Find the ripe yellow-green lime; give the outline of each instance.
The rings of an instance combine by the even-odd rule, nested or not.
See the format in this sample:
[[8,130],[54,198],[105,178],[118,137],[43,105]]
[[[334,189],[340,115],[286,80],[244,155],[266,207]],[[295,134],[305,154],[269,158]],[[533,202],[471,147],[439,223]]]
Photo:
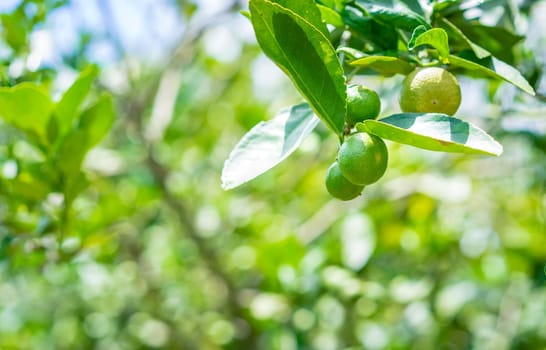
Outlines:
[[364,187],[365,186],[360,185],[356,185],[347,180],[342,174],[337,161],[329,167],[326,176],[325,181],[326,187],[329,193],[334,197],[345,201],[353,199],[360,195]]
[[375,182],[381,178],[386,171],[388,160],[388,152],[385,144],[382,139],[376,136],[365,133],[357,133],[350,136],[344,141],[339,150],[338,159],[340,169],[344,177],[351,182],[358,185],[367,185]]
[[379,115],[381,107],[380,99],[378,95],[375,91],[361,85],[350,85],[347,90],[347,116],[346,121],[351,126],[359,122],[361,122],[367,119],[375,119]]
[[439,67],[429,67],[425,68],[418,68],[409,74],[403,81],[400,98],[400,106],[403,112],[436,113],[443,113],[449,115],[455,114],[461,102],[461,91],[456,77],[446,70]]

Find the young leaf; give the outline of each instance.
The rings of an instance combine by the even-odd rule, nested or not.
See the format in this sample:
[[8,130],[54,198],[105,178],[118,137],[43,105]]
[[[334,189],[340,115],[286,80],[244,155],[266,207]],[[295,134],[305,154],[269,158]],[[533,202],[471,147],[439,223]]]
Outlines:
[[470,70],[476,71],[490,77],[504,80],[514,85],[529,94],[533,96],[535,95],[535,91],[517,69],[493,57],[489,57],[481,61],[484,65],[453,55],[449,55],[448,58],[450,64]]
[[58,132],[61,136],[71,127],[78,113],[77,113],[80,106],[89,92],[92,83],[98,73],[98,69],[96,65],[92,65],[83,70],[82,72],[76,80],[63,95],[57,104],[55,110],[55,114],[57,121]]
[[419,148],[436,151],[472,154],[481,154],[499,156],[502,152],[502,146],[489,135],[479,128],[465,121],[444,114],[432,113],[400,113],[378,120],[367,120],[356,125],[357,129],[400,143],[414,146]]
[[334,49],[326,36],[303,18],[291,11],[268,0],[252,0],[250,4],[251,16],[257,39],[265,54],[275,62],[289,77],[308,102],[319,118],[333,131],[338,135],[342,133],[346,109],[346,86],[342,68]]
[[313,130],[319,121],[315,116],[307,103],[302,103],[282,110],[272,119],[266,122],[260,122],[245,135],[232,151],[225,163],[222,173],[222,187],[226,190],[234,188],[260,175],[273,167],[289,156]]
[[396,74],[400,74],[405,75],[409,74],[414,68],[410,63],[401,59],[396,57],[386,56],[368,56],[353,61],[349,64],[355,66],[372,69],[384,75],[389,76]]
[[448,40],[448,36],[445,30],[438,28],[433,28],[423,33],[416,38],[414,42],[409,45],[409,49],[423,45],[429,45],[433,47],[438,50],[439,55],[441,59],[447,58],[450,52],[449,47]]
[[53,105],[48,95],[38,86],[31,83],[22,83],[13,87],[0,87],[0,116],[5,122],[25,131],[29,131],[38,136],[45,139],[48,122],[53,108]]
[[417,38],[428,30],[428,28],[423,25],[420,25],[414,29],[412,33],[412,35],[409,41],[408,42],[408,48],[412,49],[415,45],[415,42]]

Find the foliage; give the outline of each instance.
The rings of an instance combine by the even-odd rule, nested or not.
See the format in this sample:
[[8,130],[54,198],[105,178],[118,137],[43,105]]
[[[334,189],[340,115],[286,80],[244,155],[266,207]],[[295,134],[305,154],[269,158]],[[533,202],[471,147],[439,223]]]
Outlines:
[[[491,40],[490,36],[474,36],[477,43],[466,37],[462,29],[449,21],[456,7],[450,6],[447,12],[444,3],[440,2],[427,5],[415,3],[411,9],[385,6],[382,2],[365,2],[351,1],[339,3],[331,2],[319,7],[311,2],[252,0],[250,4],[250,14],[258,42],[264,51],[291,79],[321,120],[343,141],[354,123],[343,124],[347,117],[347,97],[344,73],[340,66],[345,63],[345,55],[339,62],[325,35],[327,31],[318,13],[322,10],[326,23],[339,28],[342,36],[348,33],[350,42],[339,41],[336,50],[360,57],[346,62],[364,68],[375,68],[380,73],[388,76],[398,73],[406,74],[418,66],[445,65],[505,80],[534,96],[534,90],[517,69],[501,61],[483,47],[493,47],[481,42]],[[454,77],[447,71],[446,80],[437,84],[456,84],[456,91],[450,92],[442,90],[439,86],[420,86],[416,95],[438,93],[442,105],[431,110],[407,109],[412,98],[401,96],[402,110],[406,112],[442,112],[453,115],[459,105],[460,94],[458,85]],[[459,140],[458,134],[465,133],[465,128],[450,129],[426,116],[419,121],[427,131],[427,137],[440,144],[446,139]],[[471,152],[466,149],[477,149],[485,154],[494,154],[487,149],[498,148],[498,143],[486,133],[483,142],[465,146],[464,140],[461,147],[450,148],[450,152]],[[396,128],[389,128],[390,139],[419,147],[421,143],[406,139],[407,133]],[[238,171],[258,175],[268,169],[254,169],[251,164],[237,164]],[[450,47],[449,37],[463,40],[468,47]],[[487,28],[478,23],[479,30],[463,21],[462,27],[473,33]],[[391,41],[391,48],[373,44],[375,39]],[[255,139],[262,132],[267,140],[268,129],[252,130]],[[373,30],[373,25],[381,27],[389,37],[383,37]],[[246,144],[239,144],[233,152],[240,154],[245,151]],[[232,166],[224,169],[227,177],[234,177]],[[240,183],[248,181],[249,176],[242,176]],[[430,150],[442,150],[442,148],[426,146]],[[349,76],[354,77],[359,72],[351,72]],[[363,129],[372,134],[375,129]],[[470,135],[466,133],[462,139],[469,139]],[[514,46],[519,39],[510,41]],[[364,52],[361,47],[371,46]],[[470,124],[472,130],[480,129]],[[370,23],[369,27],[364,26],[364,22]],[[407,76],[412,80],[413,73]],[[463,4],[459,4],[462,13]],[[392,62],[397,62],[389,69]],[[450,98],[458,100],[445,101]]]
[[[117,31],[123,24],[107,5],[98,12],[107,31],[81,32],[71,51],[53,65],[32,65],[34,35],[50,30],[48,20],[61,13],[82,14],[65,1],[22,0],[2,15],[0,122],[0,349],[427,349],[448,348],[539,349],[546,347],[545,148],[543,63],[546,53],[539,50],[545,31],[538,30],[546,3],[487,1],[478,4],[456,1],[419,2],[410,0],[368,1],[322,0],[318,2],[251,0],[249,22],[240,15],[237,1],[227,5],[221,14],[204,11],[205,3],[160,1],[177,15],[184,33],[159,62],[134,54]],[[369,186],[362,197],[347,204],[330,198],[324,187],[324,176],[344,136],[345,79],[374,88],[382,99],[382,118],[357,124],[356,128],[388,139],[389,168],[378,184]],[[460,77],[463,96],[459,119],[439,114],[400,114],[396,102],[402,77],[418,65],[444,65]],[[154,12],[134,1],[150,25],[133,27],[143,47],[167,21],[152,22]],[[261,49],[292,79],[265,88],[275,72],[265,62]],[[107,43],[116,52],[111,61],[93,65],[92,49]],[[214,50],[226,40],[226,33],[241,50],[227,60]],[[239,35],[239,29],[265,28],[255,44]],[[282,110],[269,120],[270,108]],[[238,147],[229,155],[238,138],[245,134]],[[530,36],[542,37],[531,46]],[[320,80],[330,88],[321,92]]]

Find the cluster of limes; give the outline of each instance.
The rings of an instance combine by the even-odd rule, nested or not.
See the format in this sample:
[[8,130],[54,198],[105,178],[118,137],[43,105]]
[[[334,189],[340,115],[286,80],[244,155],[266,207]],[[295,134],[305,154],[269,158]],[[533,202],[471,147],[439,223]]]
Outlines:
[[[388,158],[388,154],[386,146],[382,139],[376,136],[361,132],[347,134],[337,154],[337,159],[328,169],[325,181],[327,190],[333,197],[343,200],[351,200],[360,195],[365,186],[378,181],[386,171]],[[347,107],[346,124],[349,130],[357,123],[369,119],[374,119],[378,117],[381,106],[379,97],[375,91],[360,85],[350,85],[347,90]]]
[[[375,91],[360,85],[350,85],[347,89],[347,107],[346,124],[348,132],[339,149],[336,161],[329,168],[327,172],[325,182],[327,190],[332,196],[341,200],[352,200],[361,194],[365,186],[374,183],[380,179],[386,171],[388,160],[388,152],[384,141],[377,136],[361,132],[352,132],[353,126],[357,123],[369,119],[376,119],[380,112],[381,104],[379,96]],[[403,112],[412,113],[440,113],[452,115],[457,111],[461,101],[461,92],[457,79],[450,73],[441,67],[429,67],[415,69],[403,81],[400,98],[400,106]]]

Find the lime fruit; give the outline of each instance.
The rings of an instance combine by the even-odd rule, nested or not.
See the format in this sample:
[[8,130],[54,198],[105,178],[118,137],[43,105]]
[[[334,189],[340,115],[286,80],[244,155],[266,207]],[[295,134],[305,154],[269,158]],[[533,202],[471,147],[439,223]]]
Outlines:
[[361,122],[367,119],[375,119],[379,115],[381,107],[380,99],[378,95],[375,91],[360,85],[350,85],[347,90],[347,112],[346,121],[351,126],[359,122]]
[[358,185],[367,185],[375,182],[381,178],[386,171],[388,160],[388,152],[385,144],[382,139],[376,136],[365,133],[358,133],[350,136],[346,139],[339,149],[338,158],[339,166],[343,176],[351,182]]
[[356,185],[352,183],[343,176],[340,169],[337,160],[329,167],[326,176],[325,181],[326,187],[329,193],[334,197],[344,201],[353,199],[360,195],[364,187],[365,186],[360,185]]
[[443,113],[449,115],[455,114],[461,102],[461,91],[456,77],[443,68],[437,67],[429,67],[425,68],[419,68],[410,73],[403,81],[400,98],[400,106],[403,112],[434,113]]

